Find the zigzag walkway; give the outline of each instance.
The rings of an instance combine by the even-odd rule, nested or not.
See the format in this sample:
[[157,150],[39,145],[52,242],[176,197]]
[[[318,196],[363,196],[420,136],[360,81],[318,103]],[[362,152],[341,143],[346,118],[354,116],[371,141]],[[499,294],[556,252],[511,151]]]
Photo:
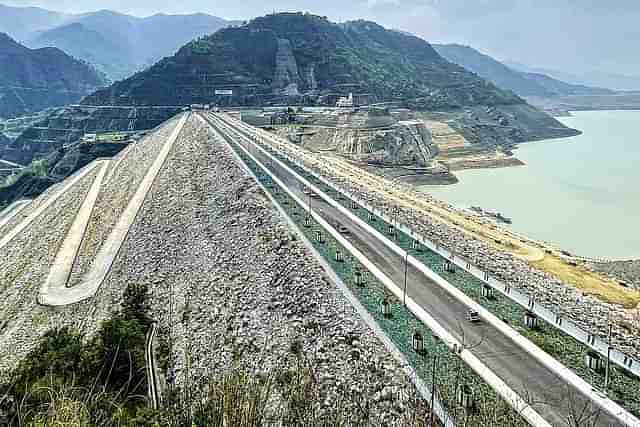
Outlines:
[[36,219],[59,199],[64,194],[100,164],[97,161],[88,166],[79,173],[70,179],[66,183],[60,190],[51,196],[33,212],[1,238],[0,239],[0,250],[8,244],[18,235],[24,230]]
[[0,212],[0,230],[7,224],[19,213],[32,201],[30,200],[20,200],[13,203],[6,208]]
[[79,284],[72,287],[67,287],[69,277],[79,249],[82,243],[87,225],[107,169],[106,164],[94,182],[85,200],[83,205],[57,255],[53,266],[46,281],[42,286],[38,298],[40,304],[50,306],[64,306],[80,302],[93,296],[106,279],[125,239],[141,208],[155,180],[163,166],[189,116],[189,113],[183,115],[148,171],[128,205],[94,259],[91,268],[82,278]]

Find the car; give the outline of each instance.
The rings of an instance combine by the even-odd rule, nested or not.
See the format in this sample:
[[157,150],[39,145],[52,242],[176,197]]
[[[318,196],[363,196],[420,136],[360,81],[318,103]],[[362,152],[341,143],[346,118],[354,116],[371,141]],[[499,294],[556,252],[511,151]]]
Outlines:
[[467,311],[467,319],[468,321],[473,323],[481,321],[480,320],[480,316],[478,312],[478,311],[471,309]]
[[341,224],[337,223],[336,226],[337,231],[341,234],[348,234],[349,232],[348,228],[345,226]]

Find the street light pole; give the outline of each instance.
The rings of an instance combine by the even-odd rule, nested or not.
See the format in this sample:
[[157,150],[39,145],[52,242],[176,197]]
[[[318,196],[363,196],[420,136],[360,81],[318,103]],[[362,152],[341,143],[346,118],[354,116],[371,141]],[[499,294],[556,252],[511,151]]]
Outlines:
[[435,399],[436,387],[435,383],[436,379],[436,373],[438,357],[436,354],[433,358],[432,375],[432,386],[430,404],[430,414],[429,427],[434,427],[434,409]]
[[608,325],[608,333],[607,354],[607,358],[605,374],[604,391],[605,395],[607,393],[610,374],[610,361],[611,347],[612,331],[613,325],[609,320]]
[[403,303],[406,310],[406,304],[407,286],[407,282],[408,262],[408,252],[409,251],[405,252],[404,267],[404,286]]

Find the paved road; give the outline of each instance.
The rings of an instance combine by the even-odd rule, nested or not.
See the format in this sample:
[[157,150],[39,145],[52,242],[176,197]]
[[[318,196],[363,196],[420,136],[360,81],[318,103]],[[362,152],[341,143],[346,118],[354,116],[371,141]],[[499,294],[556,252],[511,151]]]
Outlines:
[[[415,268],[409,265],[407,272],[407,294],[437,321],[459,340],[478,344],[470,351],[507,384],[522,395],[527,394],[533,402],[547,402],[543,404],[533,404],[533,408],[555,426],[575,426],[569,422],[572,406],[574,412],[581,413],[588,401],[582,393],[568,384],[526,352],[499,331],[487,324],[469,324],[465,319],[468,308]],[[348,240],[399,286],[402,287],[404,282],[404,259],[389,248],[377,238],[338,210],[317,197],[312,202],[312,208],[331,224],[340,223],[349,229]],[[272,172],[303,200],[309,199],[303,194],[301,184],[294,176],[276,164],[268,161],[268,157],[254,148],[250,152],[270,168]],[[618,422],[607,413],[601,413],[595,425],[600,427],[621,426]]]

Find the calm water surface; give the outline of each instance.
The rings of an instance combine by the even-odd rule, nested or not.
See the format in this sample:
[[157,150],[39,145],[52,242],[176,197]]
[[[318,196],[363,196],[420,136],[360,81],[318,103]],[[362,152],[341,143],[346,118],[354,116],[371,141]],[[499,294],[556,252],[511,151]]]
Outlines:
[[591,111],[573,113],[575,116],[559,119],[567,126],[581,130],[584,134],[575,137],[522,144],[515,155],[525,162],[527,166],[498,169],[473,170],[456,172],[461,182],[450,186],[425,186],[423,190],[458,207],[480,206],[486,209],[494,209],[513,219],[513,229],[536,239],[551,242],[580,255],[621,259],[640,258],[640,111]]

